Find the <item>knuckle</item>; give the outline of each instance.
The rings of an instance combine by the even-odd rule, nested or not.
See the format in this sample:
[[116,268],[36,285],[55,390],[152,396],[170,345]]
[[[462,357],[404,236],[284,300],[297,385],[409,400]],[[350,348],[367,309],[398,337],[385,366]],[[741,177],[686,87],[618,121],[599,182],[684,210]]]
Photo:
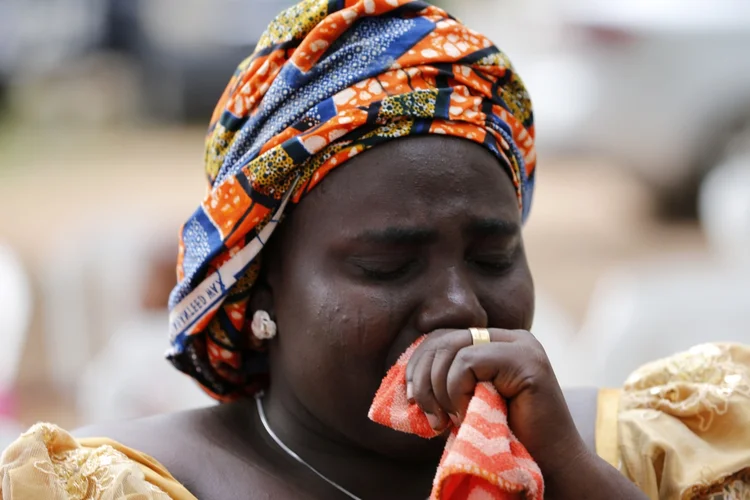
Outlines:
[[442,345],[436,348],[434,352],[435,360],[438,361],[449,359],[454,356],[455,350],[448,346]]
[[460,367],[465,368],[472,365],[476,359],[476,355],[472,349],[465,348],[458,351],[455,357],[454,363]]
[[541,345],[537,343],[536,347],[531,349],[531,354],[533,363],[539,371],[546,372],[551,372],[552,370],[550,362],[546,352]]
[[532,332],[525,330],[517,330],[516,332],[519,338],[524,343],[528,345],[532,345],[542,347],[542,345],[537,338]]
[[518,383],[520,392],[537,393],[540,386],[538,382],[538,375],[534,373],[526,372],[521,374],[520,379]]
[[432,405],[434,400],[434,396],[431,387],[427,384],[415,384],[414,389],[414,398],[421,408],[428,408]]
[[525,357],[527,357],[530,363],[539,369],[542,369],[549,366],[550,364],[546,351],[540,341],[530,332],[523,331],[522,340],[520,344],[524,352]]
[[536,392],[549,385],[549,381],[554,377],[554,372],[548,359],[543,351],[533,350],[530,354],[530,362],[524,365],[519,374],[520,384],[524,389]]

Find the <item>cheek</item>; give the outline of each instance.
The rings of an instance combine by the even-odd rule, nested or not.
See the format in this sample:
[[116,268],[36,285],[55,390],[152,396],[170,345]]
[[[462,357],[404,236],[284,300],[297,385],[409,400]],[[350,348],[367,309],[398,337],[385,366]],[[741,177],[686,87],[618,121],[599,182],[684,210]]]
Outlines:
[[[312,269],[303,277],[302,273],[296,273],[297,281],[291,288],[294,293],[282,294],[276,301],[276,312],[279,329],[279,344],[286,366],[294,370],[297,366],[302,372],[304,367],[315,367],[329,376],[340,375],[343,370],[349,375],[356,373],[378,377],[382,376],[382,368],[393,340],[398,334],[404,313],[395,308],[396,301],[385,293],[377,293],[337,277],[331,272],[316,272]],[[293,284],[288,279],[285,283]]]
[[[388,362],[394,339],[400,337],[400,313],[393,308],[393,299],[353,285],[328,273],[310,273],[294,287],[295,292],[284,296],[278,305],[277,314],[279,333],[272,354],[272,377],[278,376],[308,411],[327,424],[342,429],[349,429],[365,420],[372,399],[389,367]],[[327,380],[333,383],[320,383]]]
[[535,305],[534,285],[528,267],[524,265],[500,283],[488,288],[485,292],[485,302],[490,326],[511,330],[530,330],[533,322]]

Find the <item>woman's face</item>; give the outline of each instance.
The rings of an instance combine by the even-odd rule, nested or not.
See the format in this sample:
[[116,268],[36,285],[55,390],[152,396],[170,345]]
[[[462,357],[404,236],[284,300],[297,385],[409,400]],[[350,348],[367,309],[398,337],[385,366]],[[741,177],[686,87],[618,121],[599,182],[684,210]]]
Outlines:
[[471,141],[437,136],[418,136],[377,146],[333,172],[297,206],[292,216],[282,225],[268,256],[268,280],[272,310],[278,325],[278,335],[271,347],[272,384],[274,395],[292,402],[325,427],[363,447],[394,456],[418,458],[443,446],[386,429],[367,420],[368,409],[384,375],[404,350],[420,336],[438,329],[463,329],[471,327],[530,329],[534,307],[533,285],[522,242],[520,214],[516,194],[508,175],[492,154]]

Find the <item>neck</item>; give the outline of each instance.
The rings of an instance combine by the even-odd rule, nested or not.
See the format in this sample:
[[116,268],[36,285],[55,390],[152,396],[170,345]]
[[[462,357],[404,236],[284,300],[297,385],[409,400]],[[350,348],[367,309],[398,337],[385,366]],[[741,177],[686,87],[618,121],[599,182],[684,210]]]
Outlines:
[[[268,423],[274,434],[306,463],[332,481],[360,498],[424,498],[428,496],[437,465],[437,461],[421,462],[400,461],[362,448],[354,444],[339,433],[327,428],[304,409],[299,402],[277,396],[271,391],[262,401]],[[302,474],[319,484],[325,482],[308,470],[301,470]],[[276,453],[287,454],[271,441]],[[259,420],[260,432],[265,432]],[[255,401],[251,401],[251,405],[255,408]]]

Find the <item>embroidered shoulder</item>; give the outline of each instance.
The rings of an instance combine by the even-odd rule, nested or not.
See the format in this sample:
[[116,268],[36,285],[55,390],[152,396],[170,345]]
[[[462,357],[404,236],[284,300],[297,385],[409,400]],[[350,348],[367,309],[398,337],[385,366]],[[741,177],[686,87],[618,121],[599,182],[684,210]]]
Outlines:
[[82,447],[69,433],[51,424],[37,424],[25,433],[4,452],[0,464],[0,496],[3,500],[32,498],[42,500],[113,500],[131,495],[146,500],[169,500],[169,496],[157,487],[146,481],[144,474],[138,465],[124,454],[108,445],[91,448]]
[[653,499],[677,499],[750,500],[750,416],[750,347],[737,344],[705,344],[674,356],[645,365],[630,376],[625,384],[620,402],[618,434],[622,470]]
[[730,398],[734,395],[750,398],[750,367],[735,357],[741,347],[728,344],[703,344],[695,347],[686,352],[645,365],[630,376],[626,382],[621,406],[622,410],[638,408],[655,410],[679,417],[690,419],[690,423],[694,423],[700,432],[707,432],[715,422],[716,417],[728,413]]

